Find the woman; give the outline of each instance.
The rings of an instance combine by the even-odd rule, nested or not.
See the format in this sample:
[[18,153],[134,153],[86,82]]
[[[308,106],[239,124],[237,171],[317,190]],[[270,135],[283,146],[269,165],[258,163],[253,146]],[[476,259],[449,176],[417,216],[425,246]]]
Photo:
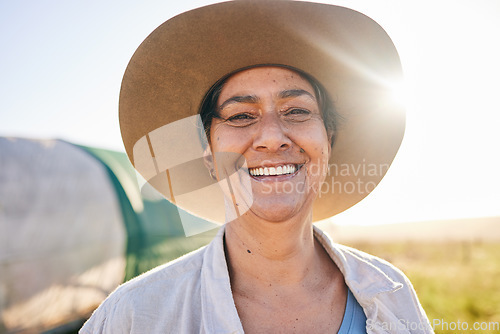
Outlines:
[[[204,7],[180,15],[166,22],[150,35],[133,56],[124,77],[120,99],[120,120],[125,147],[135,167],[154,187],[179,206],[181,218],[186,211],[213,221],[226,222],[208,246],[124,284],[102,304],[82,329],[81,333],[244,333],[410,333],[433,332],[408,279],[390,264],[362,252],[332,243],[313,223],[347,209],[365,197],[381,179],[399,147],[404,129],[404,118],[400,107],[387,98],[389,82],[399,78],[401,71],[397,54],[390,39],[376,23],[362,14],[340,7],[312,3],[283,1],[237,1]],[[350,166],[361,173],[339,172],[338,166]]]
[[305,332],[313,330],[319,333],[337,332],[342,321],[348,293],[342,274],[313,235],[312,224],[312,204],[326,175],[317,171],[326,170],[333,136],[327,132],[314,90],[309,82],[295,71],[278,67],[255,67],[234,74],[224,83],[218,99],[217,116],[212,120],[210,129],[211,149],[215,152],[236,152],[244,156],[251,176],[252,206],[242,215],[228,224],[225,229],[225,248],[233,298],[245,331],[250,333]]

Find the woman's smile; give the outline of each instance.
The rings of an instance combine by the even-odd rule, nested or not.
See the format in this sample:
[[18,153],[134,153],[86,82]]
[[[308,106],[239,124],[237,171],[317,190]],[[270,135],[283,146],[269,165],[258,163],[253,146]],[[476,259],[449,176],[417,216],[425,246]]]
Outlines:
[[278,165],[277,167],[273,166],[269,167],[266,166],[262,167],[249,168],[249,173],[253,176],[257,177],[266,176],[276,176],[294,174],[299,167],[295,164],[286,164],[282,165]]

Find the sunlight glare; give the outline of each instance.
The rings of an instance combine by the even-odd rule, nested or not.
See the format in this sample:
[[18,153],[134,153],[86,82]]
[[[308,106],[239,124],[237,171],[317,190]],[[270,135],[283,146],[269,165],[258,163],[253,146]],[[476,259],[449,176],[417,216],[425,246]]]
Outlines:
[[396,81],[389,84],[389,99],[397,105],[406,108],[409,106],[409,101],[410,95],[404,80],[398,80],[400,81]]

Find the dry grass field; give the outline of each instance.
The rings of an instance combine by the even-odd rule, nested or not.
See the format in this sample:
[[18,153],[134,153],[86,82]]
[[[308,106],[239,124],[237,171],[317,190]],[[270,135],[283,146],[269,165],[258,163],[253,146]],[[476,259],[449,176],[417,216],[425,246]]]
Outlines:
[[[500,333],[500,328],[496,326],[500,325],[500,243],[468,242],[429,243],[422,242],[392,243],[378,244],[357,242],[349,245],[386,259],[405,272],[412,282],[422,304],[432,324],[434,324],[436,333]],[[491,322],[490,330],[472,330],[475,322],[482,323],[484,327]],[[467,323],[468,331],[452,329],[458,321]]]

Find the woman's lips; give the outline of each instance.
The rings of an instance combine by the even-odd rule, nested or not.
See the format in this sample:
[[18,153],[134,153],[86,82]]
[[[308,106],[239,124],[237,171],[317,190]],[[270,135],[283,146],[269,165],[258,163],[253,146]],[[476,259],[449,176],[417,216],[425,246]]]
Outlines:
[[258,167],[250,168],[248,169],[251,176],[257,177],[266,176],[274,176],[287,175],[294,174],[299,168],[300,170],[301,165],[293,164],[282,164],[284,165],[280,165],[271,167]]

